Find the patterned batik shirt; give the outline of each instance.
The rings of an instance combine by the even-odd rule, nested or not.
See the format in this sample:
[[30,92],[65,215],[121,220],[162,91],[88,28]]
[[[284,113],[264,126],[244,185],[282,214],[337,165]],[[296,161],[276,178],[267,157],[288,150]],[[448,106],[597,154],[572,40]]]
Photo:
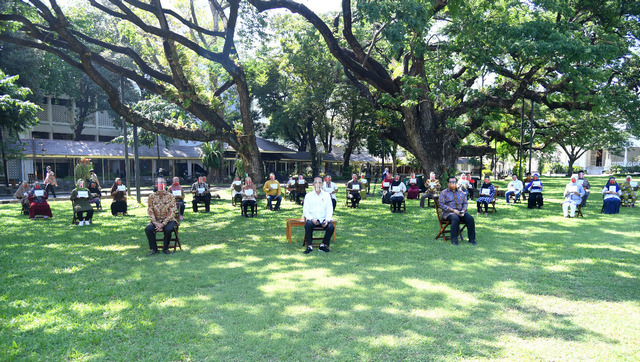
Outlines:
[[[430,179],[425,182],[425,186],[427,187],[427,194],[437,194],[439,191],[441,187],[440,182],[439,180],[433,180],[433,181]],[[431,187],[431,183],[435,184],[434,185],[434,187]]]
[[148,214],[152,223],[157,222],[167,225],[170,221],[175,221],[176,203],[175,199],[171,193],[164,190],[160,190],[150,195],[148,199]]
[[454,214],[453,210],[456,210],[466,212],[467,210],[468,203],[466,195],[464,191],[458,190],[454,191],[447,189],[442,191],[439,198],[439,205],[444,214],[442,216],[445,220],[449,215]]

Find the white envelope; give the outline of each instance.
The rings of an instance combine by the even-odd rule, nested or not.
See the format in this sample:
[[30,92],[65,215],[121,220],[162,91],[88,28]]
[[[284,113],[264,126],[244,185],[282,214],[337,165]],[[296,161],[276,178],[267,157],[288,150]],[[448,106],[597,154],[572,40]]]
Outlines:
[[401,192],[401,187],[399,186],[394,186],[393,185],[392,190],[394,193],[397,192]]
[[484,195],[490,195],[490,189],[488,188],[482,188],[481,190],[481,194]]
[[126,191],[126,186],[124,185],[121,185],[117,186],[117,191]]
[[88,192],[89,191],[78,191],[77,193],[77,197],[82,198],[87,198],[89,197]]
[[632,181],[631,183],[630,181],[630,186],[634,188],[636,188],[638,186],[638,182],[636,181]]
[[270,188],[273,190],[277,190],[278,188],[278,184],[274,183],[272,183],[271,185],[270,183]]
[[360,186],[359,184],[356,184],[352,185],[352,190],[360,190]]
[[615,185],[613,186],[609,186],[609,191],[613,192],[617,192],[617,189]]
[[34,190],[34,195],[38,197],[44,196],[44,190]]
[[429,185],[430,188],[434,188],[436,187],[436,183],[434,182],[430,182]]
[[232,183],[235,185],[241,185],[241,181],[239,180],[235,181]]
[[304,184],[307,182],[304,180],[298,180],[298,184]]
[[389,187],[389,182],[383,182],[383,187]]
[[411,178],[413,179],[410,179],[410,183],[416,183],[416,179],[415,178]]
[[172,190],[172,192],[173,196],[180,197],[182,196],[182,192],[179,190]]
[[541,186],[541,182],[539,181],[533,181],[533,185],[531,185],[537,187]]
[[197,191],[199,194],[203,194],[205,192],[205,188],[198,188]]
[[569,186],[568,191],[569,192],[578,192],[578,190],[577,186]]
[[252,196],[254,192],[253,191],[252,189],[248,189],[244,191],[245,193],[245,195],[250,196]]

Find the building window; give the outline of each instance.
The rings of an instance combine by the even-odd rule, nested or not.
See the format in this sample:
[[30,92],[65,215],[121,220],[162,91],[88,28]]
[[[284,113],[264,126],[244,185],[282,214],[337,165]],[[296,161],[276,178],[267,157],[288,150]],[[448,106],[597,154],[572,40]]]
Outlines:
[[101,142],[108,142],[112,141],[115,137],[109,136],[98,136],[98,141]]
[[42,139],[49,139],[49,134],[48,132],[44,132],[32,131],[32,136],[33,138]]
[[95,136],[93,135],[87,135],[81,134],[78,140],[83,141],[95,141]]
[[64,140],[72,140],[73,138],[71,134],[55,133],[53,133],[53,139]]

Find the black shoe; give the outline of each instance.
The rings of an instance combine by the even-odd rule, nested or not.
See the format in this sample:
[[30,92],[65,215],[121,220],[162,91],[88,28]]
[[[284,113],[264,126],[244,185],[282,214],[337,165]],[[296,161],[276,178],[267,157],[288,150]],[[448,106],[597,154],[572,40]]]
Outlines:
[[326,253],[331,251],[330,250],[328,246],[321,245],[319,248],[320,252],[321,251]]
[[308,254],[312,252],[313,250],[312,248],[308,246],[304,252],[303,252],[304,254]]
[[158,250],[153,250],[146,256],[148,257],[154,255],[158,253]]
[[458,241],[456,240],[452,240],[452,245],[459,245]]
[[165,254],[171,254],[172,252],[168,249],[164,249],[163,252]]
[[473,245],[477,245],[477,244],[474,240],[470,240],[469,243]]

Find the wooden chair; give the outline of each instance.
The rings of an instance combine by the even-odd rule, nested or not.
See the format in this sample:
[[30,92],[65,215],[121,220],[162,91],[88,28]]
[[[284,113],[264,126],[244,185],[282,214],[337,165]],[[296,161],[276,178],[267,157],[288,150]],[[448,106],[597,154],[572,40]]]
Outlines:
[[26,203],[22,203],[22,200],[20,200],[21,206],[21,213],[24,215],[29,215],[30,208],[30,204],[28,202]]
[[[182,250],[180,241],[178,233],[179,226],[179,222],[180,221],[176,220],[176,225],[171,233],[171,237],[169,241],[168,249],[173,249],[175,253],[178,247],[181,251]],[[164,232],[156,232],[156,241],[158,248],[164,248]]]
[[[326,231],[321,226],[317,226],[313,228],[312,235],[312,244],[314,247],[318,247],[321,243],[322,242],[314,242],[317,240],[323,240],[324,238],[324,234],[320,237],[313,237],[313,232],[318,231]],[[335,235],[336,231],[335,227],[337,222],[336,221],[332,221],[334,228],[333,241],[335,241]],[[306,234],[306,232],[303,241],[302,246],[306,246],[307,245]]]
[[[406,211],[406,196],[401,203],[400,206],[400,211],[398,212],[405,213]],[[394,204],[390,204],[390,211],[394,209],[392,207],[393,205]]]
[[[77,225],[78,221],[77,214],[76,212],[72,210],[73,212],[72,226],[73,225]],[[92,219],[93,218],[89,219],[90,224],[92,224]]]
[[[351,199],[349,198],[349,194],[350,194],[348,190],[345,190],[345,207],[351,207]],[[360,193],[361,199],[362,201],[362,195],[363,195],[362,191]],[[359,206],[359,202],[358,202],[355,207],[358,208]]]
[[496,207],[495,206],[497,198],[498,192],[498,187],[496,186],[494,186],[495,191],[494,194],[492,201],[489,204],[488,213],[497,213]]
[[239,193],[232,197],[232,206],[237,206],[241,205],[242,195]]
[[523,192],[521,192],[520,197],[516,199],[516,195],[514,194],[510,194],[509,196],[509,200],[510,200],[514,199],[513,203],[521,203],[522,195],[523,197]]
[[[451,224],[451,222],[447,220],[442,218],[442,212],[439,206],[438,197],[434,198],[434,205],[436,212],[437,218],[440,226],[440,230],[438,234],[434,239],[436,240],[442,236],[444,242],[447,242],[447,234],[450,238],[450,232],[449,228]],[[462,231],[466,228],[466,224],[464,224],[460,227],[458,235],[461,242],[463,240]]]

